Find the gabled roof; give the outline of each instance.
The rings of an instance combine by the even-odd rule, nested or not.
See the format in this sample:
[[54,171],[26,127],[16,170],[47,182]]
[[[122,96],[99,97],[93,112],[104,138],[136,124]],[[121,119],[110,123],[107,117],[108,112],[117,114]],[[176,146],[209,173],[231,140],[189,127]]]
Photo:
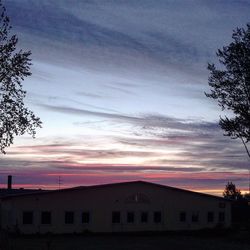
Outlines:
[[71,192],[77,190],[88,190],[101,189],[109,187],[115,187],[134,184],[150,185],[150,186],[179,192],[193,194],[204,197],[212,198],[230,202],[232,200],[225,199],[225,198],[212,195],[203,193],[196,192],[192,191],[164,185],[139,180],[139,181],[122,182],[118,183],[113,183],[96,185],[88,186],[81,186],[57,190],[40,190],[40,193],[37,189],[35,192],[24,193],[18,194],[11,194],[7,196],[5,196],[1,198],[2,200],[9,199],[22,196],[43,195],[47,194],[58,193]]

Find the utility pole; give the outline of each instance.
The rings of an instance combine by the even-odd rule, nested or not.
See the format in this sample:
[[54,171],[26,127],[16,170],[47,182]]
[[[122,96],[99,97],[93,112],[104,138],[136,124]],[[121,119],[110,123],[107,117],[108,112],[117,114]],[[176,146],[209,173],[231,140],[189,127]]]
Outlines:
[[59,176],[58,179],[58,187],[59,191],[61,189],[62,179],[61,181],[61,176]]
[[250,168],[249,171],[249,182],[248,193],[250,196]]

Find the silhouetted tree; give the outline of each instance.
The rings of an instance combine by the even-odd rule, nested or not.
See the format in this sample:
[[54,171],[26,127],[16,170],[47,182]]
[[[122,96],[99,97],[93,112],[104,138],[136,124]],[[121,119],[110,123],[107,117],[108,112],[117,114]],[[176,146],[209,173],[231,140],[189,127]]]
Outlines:
[[236,188],[235,184],[231,183],[233,182],[228,182],[223,193],[223,197],[226,198],[233,200],[238,200],[242,198],[241,192],[240,190]]
[[249,157],[250,155],[248,147],[248,143],[250,139],[250,24],[247,24],[247,28],[238,28],[234,31],[232,36],[233,40],[228,46],[224,46],[223,48],[218,50],[216,54],[220,63],[220,67],[218,68],[213,64],[208,64],[208,69],[210,72],[208,83],[211,88],[211,93],[205,93],[207,97],[213,98],[218,101],[218,103],[222,110],[229,110],[229,116],[225,116],[224,118],[220,117],[220,126],[225,131],[225,135],[235,139],[239,138],[243,144]]
[[15,136],[21,135],[27,132],[34,137],[36,132],[35,131],[36,127],[41,127],[41,122],[39,118],[35,116],[33,112],[24,106],[24,100],[26,93],[22,87],[22,82],[24,78],[31,75],[30,69],[31,61],[30,57],[31,53],[30,51],[17,51],[16,47],[17,45],[18,39],[16,35],[10,35],[11,28],[9,19],[6,14],[6,10],[1,1],[0,2],[0,152],[5,153],[5,148],[12,144]]
[[[244,198],[249,201],[250,201],[250,194],[248,193],[246,194],[244,194]],[[250,215],[249,214],[249,216],[250,216]]]

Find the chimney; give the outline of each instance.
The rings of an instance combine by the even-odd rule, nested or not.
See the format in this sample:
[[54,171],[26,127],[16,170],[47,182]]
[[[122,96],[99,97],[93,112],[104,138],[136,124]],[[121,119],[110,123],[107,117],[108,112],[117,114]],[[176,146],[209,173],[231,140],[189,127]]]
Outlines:
[[12,188],[12,175],[8,175],[8,189],[11,190]]

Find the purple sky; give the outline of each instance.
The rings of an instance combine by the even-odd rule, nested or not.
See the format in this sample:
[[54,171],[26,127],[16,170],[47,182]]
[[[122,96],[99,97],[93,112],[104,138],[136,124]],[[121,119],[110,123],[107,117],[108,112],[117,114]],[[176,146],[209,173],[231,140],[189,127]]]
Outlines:
[[66,1],[4,0],[13,28],[13,32],[18,35],[20,48],[32,50],[32,76],[24,80],[24,87],[27,91],[26,104],[43,120],[43,128],[37,131],[37,136],[35,140],[27,136],[16,138],[15,143],[7,151],[7,155],[0,155],[1,186],[5,185],[7,175],[12,173],[16,187],[31,187],[58,188],[58,176],[61,176],[63,187],[132,180],[145,180],[182,188],[186,188],[210,193],[221,194],[227,182],[232,181],[243,190],[247,190],[249,161],[242,145],[237,141],[223,136],[223,132],[218,126],[219,115],[222,113],[216,103],[205,97],[204,92],[208,90],[208,72],[206,68],[208,62],[217,62],[215,54],[217,49],[230,43],[233,29],[237,27],[244,27],[249,20],[250,5],[249,1],[220,1],[132,0]]

